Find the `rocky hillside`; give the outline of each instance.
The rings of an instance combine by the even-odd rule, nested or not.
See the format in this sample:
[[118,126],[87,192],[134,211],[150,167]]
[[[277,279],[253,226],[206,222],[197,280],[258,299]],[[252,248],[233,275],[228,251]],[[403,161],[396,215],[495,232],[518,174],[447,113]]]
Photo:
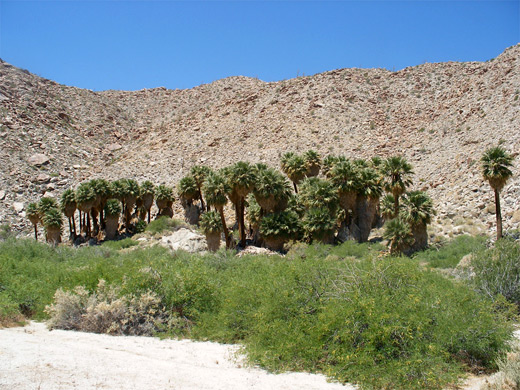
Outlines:
[[[315,149],[322,154],[344,154],[353,158],[404,154],[414,166],[416,187],[429,191],[435,201],[438,212],[437,229],[443,233],[479,230],[494,222],[491,190],[481,179],[479,159],[486,147],[500,143],[516,156],[520,146],[520,45],[515,45],[493,60],[484,62],[422,64],[395,72],[382,69],[345,69],[271,83],[245,77],[232,77],[186,90],[148,89],[137,91],[107,91],[97,92],[61,85],[0,61],[0,157],[3,168],[0,172],[0,224],[9,223],[17,230],[29,230],[24,218],[24,204],[45,194],[59,196],[62,190],[92,177],[149,179],[157,183],[175,184],[196,162],[218,167],[242,159],[277,166],[282,152]],[[515,168],[515,176],[503,191],[504,228],[517,228],[520,221],[520,172]]]

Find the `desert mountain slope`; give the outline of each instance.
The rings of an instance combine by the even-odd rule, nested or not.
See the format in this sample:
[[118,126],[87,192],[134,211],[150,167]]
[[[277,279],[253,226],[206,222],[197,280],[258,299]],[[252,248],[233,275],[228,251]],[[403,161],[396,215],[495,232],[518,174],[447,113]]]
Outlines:
[[[487,62],[425,64],[393,72],[382,69],[343,69],[310,76],[270,83],[246,77],[232,77],[186,90],[149,89],[138,91],[109,91],[97,92],[60,85],[0,61],[0,156],[3,168],[0,175],[0,223],[11,223],[17,230],[26,229],[21,203],[37,199],[43,193],[59,195],[63,189],[93,177],[150,179],[157,183],[175,184],[196,162],[218,167],[241,159],[278,166],[280,155],[287,151],[317,150],[322,154],[344,154],[352,158],[404,154],[414,166],[416,187],[429,191],[439,211],[438,222],[455,225],[465,218],[486,225],[495,219],[488,205],[493,198],[488,185],[481,180],[479,157],[486,148],[500,143],[515,155],[520,146],[520,44],[508,49],[497,58]],[[505,228],[519,227],[520,174],[515,167],[515,176],[503,191],[503,211]],[[44,154],[50,161],[42,163],[32,158],[36,154]]]

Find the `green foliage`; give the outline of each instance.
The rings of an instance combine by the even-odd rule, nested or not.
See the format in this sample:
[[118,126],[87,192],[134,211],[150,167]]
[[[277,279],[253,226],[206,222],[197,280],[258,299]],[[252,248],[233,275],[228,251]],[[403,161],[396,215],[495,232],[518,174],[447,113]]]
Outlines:
[[227,202],[227,194],[231,192],[231,188],[223,173],[221,172],[217,172],[208,175],[204,183],[203,188],[204,196],[208,205],[213,206],[217,208],[222,208]]
[[205,166],[197,165],[193,166],[192,166],[190,170],[190,174],[194,179],[199,189],[200,188],[201,188],[205,179],[212,171],[209,167]]
[[384,238],[390,241],[390,250],[391,254],[397,255],[401,254],[408,249],[413,242],[413,238],[410,226],[401,216],[399,216],[389,221],[385,224]]
[[106,203],[104,209],[105,215],[110,216],[118,216],[120,215],[122,210],[121,205],[119,201],[115,199],[109,199]]
[[358,175],[357,192],[362,196],[373,199],[379,199],[383,192],[383,188],[382,179],[378,171],[373,168],[369,167],[365,167],[358,170]]
[[29,203],[26,208],[26,215],[29,220],[33,221],[33,220],[37,221],[39,219],[39,215],[38,206],[36,203]]
[[[80,295],[107,303],[92,308],[92,313],[103,313],[92,323],[97,329],[99,318],[113,318],[117,313],[111,310],[116,300],[150,295],[154,310],[144,310],[144,315],[173,315],[172,321],[162,323],[161,329],[172,334],[209,340],[242,343],[251,362],[275,371],[317,371],[343,382],[357,382],[364,388],[411,389],[441,389],[454,382],[469,361],[490,368],[511,337],[512,325],[508,317],[510,308],[503,302],[498,305],[459,282],[447,279],[435,272],[424,271],[414,260],[403,258],[375,258],[379,247],[367,244],[361,245],[349,242],[337,247],[316,245],[298,247],[284,258],[277,256],[249,256],[238,258],[225,251],[203,256],[179,251],[173,254],[163,248],[155,247],[130,251],[115,251],[109,246],[123,240],[85,248],[52,247],[30,240],[9,240],[0,243],[0,315],[12,316],[21,311],[40,319],[47,317],[43,307],[55,302],[65,309],[59,313],[74,313],[67,309],[70,302],[75,308],[74,287],[85,286]],[[54,301],[55,291],[61,288],[66,299]],[[139,321],[127,330],[131,333],[144,324]],[[100,287],[99,279],[107,283]]]
[[39,202],[37,207],[40,218],[44,218],[42,217],[50,210],[59,208],[58,203],[54,198],[46,197],[42,197]]
[[261,204],[263,200],[268,199],[272,197],[277,205],[285,203],[290,197],[292,193],[289,183],[284,176],[274,169],[270,168],[257,170],[257,181],[253,193],[258,203]]
[[5,240],[16,237],[15,236],[15,234],[12,230],[10,225],[8,224],[0,224],[0,240]]
[[63,225],[63,221],[61,212],[56,208],[50,208],[52,209],[48,209],[42,217],[42,223],[43,225],[46,229],[51,228],[60,228],[60,230]]
[[484,179],[488,181],[493,189],[500,191],[504,186],[508,179],[512,176],[512,171],[508,168],[512,167],[513,156],[509,154],[506,150],[499,146],[487,149],[484,153],[481,159],[482,167],[482,172]]
[[231,191],[235,191],[240,197],[244,197],[252,191],[255,185],[256,179],[256,171],[250,163],[242,161],[238,161],[230,167],[226,174],[226,178],[231,189]]
[[62,210],[66,210],[64,209],[71,206],[76,206],[76,195],[73,189],[67,189],[62,193],[60,205]]
[[334,216],[339,204],[338,193],[336,188],[332,185],[330,181],[314,177],[312,177],[304,180],[301,185],[300,189],[299,198],[302,204],[307,208],[319,208],[324,207],[328,209],[330,214]]
[[394,218],[394,209],[395,199],[393,195],[391,194],[386,194],[381,200],[380,207],[380,211],[382,216],[386,219],[390,219]]
[[163,216],[149,223],[144,231],[154,234],[162,233],[168,231],[176,230],[180,227],[186,226],[185,223],[177,219],[166,216]]
[[322,168],[321,166],[322,173],[328,178],[332,177],[331,176],[331,171],[334,166],[338,163],[343,161],[347,161],[346,157],[342,156],[338,156],[328,155],[323,159]]
[[[77,204],[79,205],[88,203],[93,202],[96,200],[96,194],[93,189],[89,182],[82,182],[78,187],[75,194]],[[112,183],[115,185],[116,182]]]
[[320,240],[330,237],[334,232],[336,228],[336,220],[335,215],[331,215],[330,210],[326,207],[315,207],[309,209],[305,214],[303,221],[303,228],[307,237]]
[[471,262],[471,266],[474,273],[471,283],[475,286],[476,290],[487,296],[494,297],[500,295],[504,296],[507,300],[520,306],[520,243],[510,239],[501,239],[496,242],[494,247],[489,249],[483,249],[473,255]]
[[195,199],[198,195],[199,188],[196,181],[194,177],[189,175],[182,178],[179,182],[177,187],[177,191],[180,197],[188,201]]
[[461,235],[438,248],[430,248],[424,251],[415,254],[413,257],[421,262],[426,262],[429,267],[436,268],[455,268],[462,258],[474,251],[478,251],[485,248],[486,237],[482,236],[477,236]]
[[145,231],[146,230],[147,224],[144,220],[138,220],[136,224],[135,225],[135,233],[141,233]]
[[288,152],[283,155],[281,159],[281,169],[288,177],[293,183],[297,184],[305,177],[307,172],[307,167],[304,158],[292,152]]
[[102,200],[107,199],[112,196],[111,192],[112,188],[111,183],[104,179],[92,179],[89,183],[94,192],[99,199]]
[[199,224],[200,228],[206,233],[210,233],[221,232],[223,228],[221,219],[220,214],[215,211],[210,211],[203,214],[200,219]]
[[249,223],[254,226],[259,226],[261,219],[261,208],[257,202],[253,194],[249,194],[246,200],[247,204],[247,216]]
[[156,189],[155,191],[156,199],[160,201],[161,200],[172,201],[174,200],[173,189],[170,187],[163,185],[159,185]]
[[384,161],[381,168],[385,178],[385,190],[395,196],[393,197],[400,197],[412,183],[411,177],[414,173],[411,163],[410,165],[405,158],[401,156],[392,156],[385,160]]
[[140,196],[148,195],[149,194],[154,195],[155,193],[155,186],[152,182],[147,180],[140,184]]
[[420,224],[424,224],[425,225],[431,223],[431,219],[435,214],[433,207],[433,202],[426,192],[420,191],[412,191],[407,193],[404,199],[404,219],[412,226]]
[[278,213],[272,213],[263,217],[260,224],[260,234],[264,237],[278,237],[287,239],[296,238],[301,231],[301,225],[300,220],[297,214],[291,211],[285,211]]
[[321,167],[321,160],[320,156],[316,151],[312,150],[307,150],[303,155],[303,159],[306,169],[306,175],[309,176],[315,176],[318,174]]
[[359,171],[357,167],[349,160],[339,160],[333,163],[332,168],[328,171],[327,175],[330,179],[333,185],[341,192],[347,193],[352,192],[357,192],[359,188],[359,176],[358,178]]
[[109,248],[114,250],[118,250],[125,249],[139,245],[138,244],[138,242],[129,237],[119,240],[114,240],[104,241],[102,245],[105,248]]

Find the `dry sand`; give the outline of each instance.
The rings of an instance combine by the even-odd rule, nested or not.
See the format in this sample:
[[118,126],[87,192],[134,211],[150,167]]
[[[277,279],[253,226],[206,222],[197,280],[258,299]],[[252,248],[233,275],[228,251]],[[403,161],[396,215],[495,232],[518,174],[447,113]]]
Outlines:
[[25,389],[53,390],[88,389],[137,389],[141,390],[188,389],[207,390],[228,389],[293,389],[354,390],[353,386],[327,382],[325,376],[303,373],[288,373],[275,375],[257,368],[245,368],[236,356],[237,346],[185,340],[162,340],[148,337],[112,336],[60,330],[48,331],[44,323],[31,322],[27,327],[0,329],[0,389],[18,390]]

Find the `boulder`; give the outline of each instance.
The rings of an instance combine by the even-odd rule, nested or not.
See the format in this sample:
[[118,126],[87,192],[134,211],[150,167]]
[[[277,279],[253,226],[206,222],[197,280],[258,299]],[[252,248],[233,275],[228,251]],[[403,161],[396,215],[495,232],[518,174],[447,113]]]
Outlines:
[[22,202],[14,202],[13,205],[14,210],[19,213],[23,211],[24,209],[24,203]]
[[49,163],[50,159],[46,155],[42,154],[35,154],[28,158],[29,165],[30,164],[34,166],[41,166]]
[[181,228],[169,236],[163,236],[160,242],[160,245],[174,251],[181,249],[191,253],[207,251],[206,237],[203,235],[190,230],[185,228]]

